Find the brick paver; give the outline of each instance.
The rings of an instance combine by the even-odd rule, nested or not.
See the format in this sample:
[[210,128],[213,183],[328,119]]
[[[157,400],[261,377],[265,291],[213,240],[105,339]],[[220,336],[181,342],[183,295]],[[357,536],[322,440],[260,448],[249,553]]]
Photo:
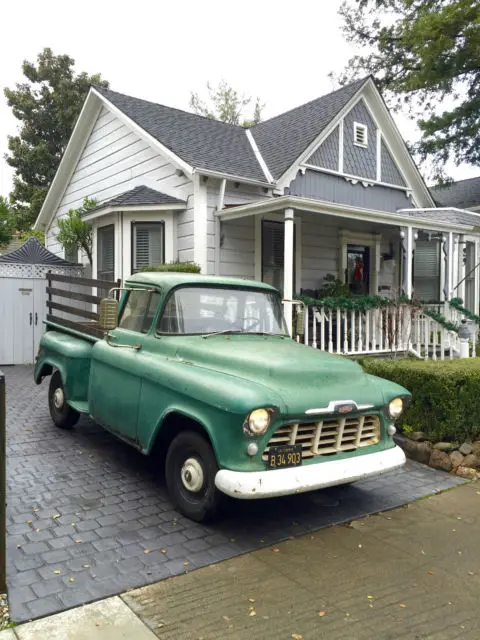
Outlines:
[[31,367],[5,367],[7,395],[7,578],[12,618],[18,622],[48,614],[170,577],[330,525],[391,508],[458,484],[461,480],[410,462],[404,470],[348,487],[334,488],[321,492],[272,500],[233,503],[222,522],[206,526],[189,521],[174,510],[168,500],[161,473],[154,464],[89,420],[83,418],[73,431],[63,431],[55,427],[49,417],[47,403],[47,379],[39,388],[33,384]]

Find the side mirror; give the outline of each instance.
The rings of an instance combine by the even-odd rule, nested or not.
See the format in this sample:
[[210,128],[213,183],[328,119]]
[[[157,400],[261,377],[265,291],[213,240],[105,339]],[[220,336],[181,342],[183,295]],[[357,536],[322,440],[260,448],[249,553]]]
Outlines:
[[100,329],[107,331],[112,330],[116,328],[118,324],[118,308],[119,304],[117,300],[113,298],[104,298],[100,301],[99,310],[99,325]]

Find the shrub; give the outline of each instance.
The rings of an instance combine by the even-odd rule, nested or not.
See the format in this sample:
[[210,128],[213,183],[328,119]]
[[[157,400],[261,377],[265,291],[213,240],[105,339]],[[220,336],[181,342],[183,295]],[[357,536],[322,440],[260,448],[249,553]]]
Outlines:
[[191,262],[172,262],[159,265],[145,267],[140,270],[142,272],[172,272],[195,273],[200,273],[201,269],[199,265]]
[[405,425],[406,430],[423,431],[433,440],[461,441],[472,439],[480,433],[480,358],[458,359],[450,361],[386,360],[364,359],[360,363],[368,373],[391,380],[407,388],[413,395],[413,401],[399,422],[399,426]]

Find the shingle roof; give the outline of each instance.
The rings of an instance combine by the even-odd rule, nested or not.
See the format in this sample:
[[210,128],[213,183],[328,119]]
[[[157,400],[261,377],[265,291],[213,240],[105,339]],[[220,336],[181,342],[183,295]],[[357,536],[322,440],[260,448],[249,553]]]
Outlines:
[[451,206],[461,208],[467,208],[476,206],[480,206],[480,176],[455,182],[442,186],[432,187],[430,190],[435,201],[442,206]]
[[[266,178],[243,128],[173,108],[132,97],[101,87],[95,89],[142,128],[192,167],[266,182]],[[313,141],[366,82],[368,78],[364,78],[326,95],[258,124],[250,129],[257,145],[273,177],[278,178],[289,168],[306,148]]]
[[274,178],[279,178],[295,161],[300,155],[315,139],[366,82],[369,78],[363,78],[333,92],[263,122],[251,128],[251,132],[268,167]]
[[68,262],[47,250],[35,237],[30,237],[21,247],[7,254],[0,256],[0,263],[45,265],[66,266],[74,266],[73,263]]
[[130,206],[176,204],[185,204],[185,201],[173,197],[153,189],[144,185],[140,185],[128,191],[122,193],[107,201],[101,203],[93,209],[90,209],[87,213],[101,208],[119,206]]
[[158,104],[135,98],[100,87],[95,89],[138,125],[191,166],[266,182],[266,178],[257,160],[243,127],[229,124]]
[[443,209],[430,210],[421,210],[423,209],[403,211],[401,213],[408,213],[411,217],[418,218],[418,217],[434,221],[443,222],[454,224],[464,225],[472,227],[480,227],[480,214],[472,213],[465,211],[459,211],[447,208]]

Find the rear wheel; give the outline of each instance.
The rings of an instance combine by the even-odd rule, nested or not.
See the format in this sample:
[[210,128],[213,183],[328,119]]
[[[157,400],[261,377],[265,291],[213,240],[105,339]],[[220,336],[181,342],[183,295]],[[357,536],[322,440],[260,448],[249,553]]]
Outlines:
[[51,417],[56,426],[65,429],[71,429],[78,421],[80,414],[69,406],[66,401],[66,396],[61,376],[59,371],[55,371],[51,377],[49,388],[49,408]]
[[183,514],[189,518],[198,522],[211,520],[217,516],[225,496],[215,488],[215,476],[218,470],[218,466],[215,455],[209,442],[199,434],[188,430],[176,436],[170,445],[167,453],[165,469],[167,486],[172,503]]

